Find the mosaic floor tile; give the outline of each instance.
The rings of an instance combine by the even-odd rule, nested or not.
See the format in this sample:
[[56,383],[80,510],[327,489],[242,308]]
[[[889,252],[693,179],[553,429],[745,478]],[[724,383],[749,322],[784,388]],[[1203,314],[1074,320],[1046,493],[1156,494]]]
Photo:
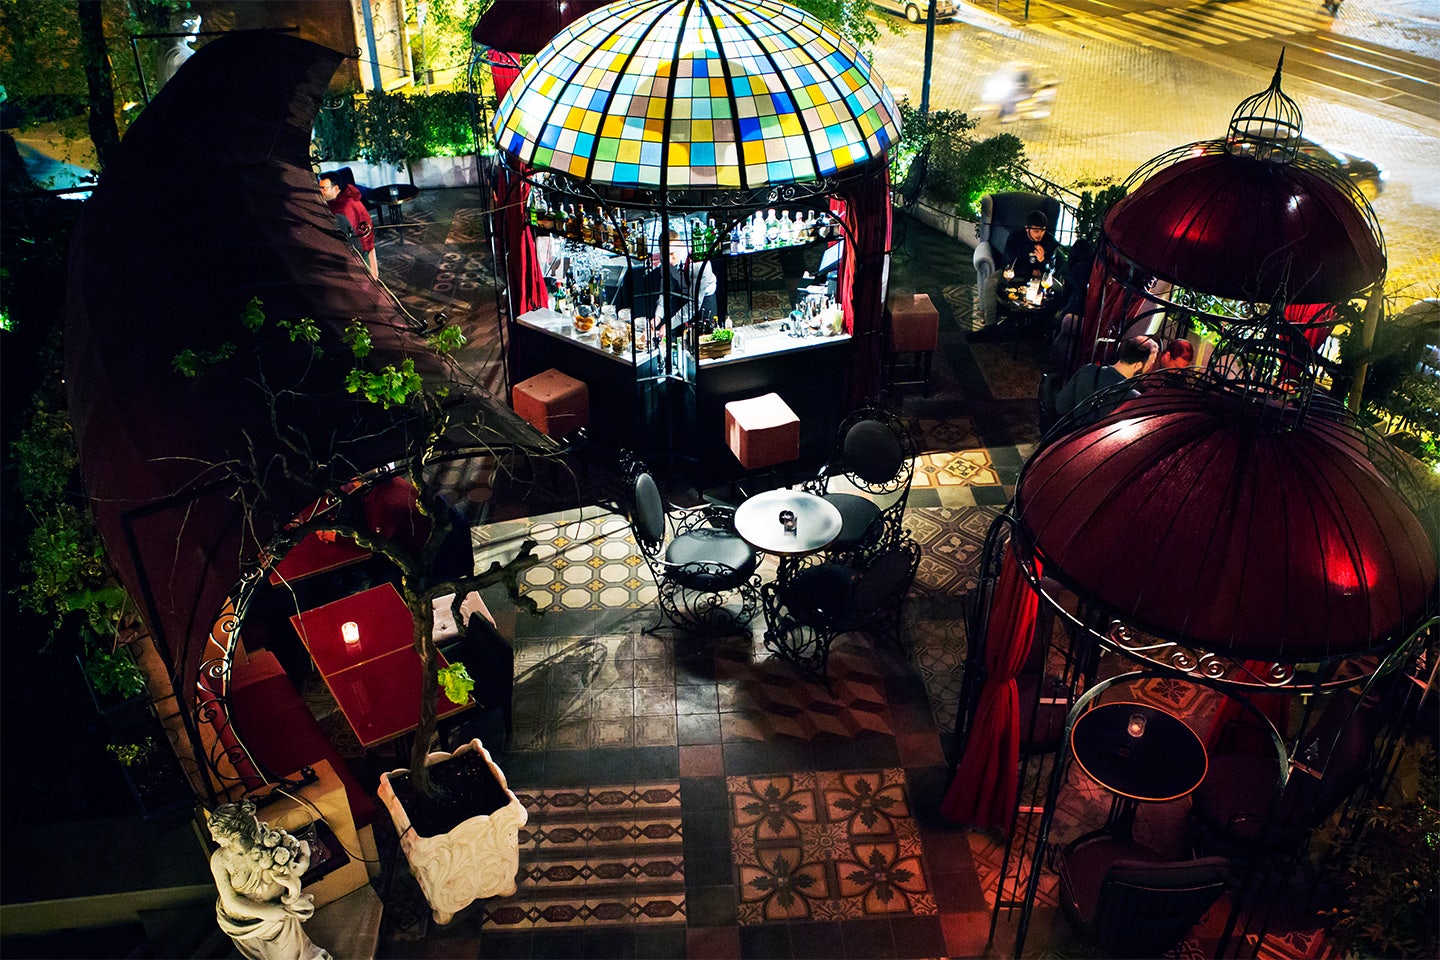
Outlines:
[[636,785],[632,788],[560,789],[516,793],[530,817],[520,832],[520,867],[517,877],[517,892],[511,897],[489,899],[480,904],[480,921],[486,928],[538,930],[573,925],[684,923],[686,918],[680,784],[673,782]]
[[895,769],[801,773],[762,777],[729,777],[731,844],[738,871],[738,922],[743,926],[781,920],[838,920],[880,916],[933,915],[938,912],[922,866],[920,832],[911,815],[902,770]]

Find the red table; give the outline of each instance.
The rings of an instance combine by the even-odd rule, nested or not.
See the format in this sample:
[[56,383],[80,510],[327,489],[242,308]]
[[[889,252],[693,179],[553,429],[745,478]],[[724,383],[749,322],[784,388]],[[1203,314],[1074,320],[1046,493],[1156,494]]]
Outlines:
[[[422,678],[420,660],[413,647],[413,622],[409,609],[392,584],[386,583],[291,617],[291,621],[362,746],[367,748],[409,733],[419,725]],[[440,718],[474,705],[473,699],[461,706],[450,702],[441,690],[436,711]],[[359,627],[359,641],[347,644],[342,637],[341,624],[354,621]],[[442,655],[439,665],[447,665]]]
[[273,568],[268,577],[270,584],[277,586],[283,582],[295,581],[371,558],[372,552],[346,537],[335,535],[333,540],[322,539],[318,532],[312,532],[295,544]]

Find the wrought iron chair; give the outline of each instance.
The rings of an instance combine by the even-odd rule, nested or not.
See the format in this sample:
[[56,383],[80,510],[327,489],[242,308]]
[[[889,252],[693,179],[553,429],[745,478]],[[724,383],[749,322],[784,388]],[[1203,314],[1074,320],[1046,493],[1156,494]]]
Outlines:
[[[686,509],[667,504],[646,465],[628,454],[622,456],[628,515],[635,540],[656,581],[662,619],[645,632],[654,632],[667,617],[674,625],[700,632],[741,632],[760,610],[757,552],[734,532],[732,507],[712,504]],[[732,597],[739,600],[738,611],[727,604]]]
[[855,411],[840,424],[838,445],[817,475],[802,485],[806,491],[823,497],[841,512],[842,530],[826,552],[832,558],[852,565],[902,535],[903,515],[914,471],[915,444],[905,424],[895,415],[877,406],[866,406]]
[[1183,938],[1223,893],[1231,879],[1226,859],[1213,857],[1181,861],[1165,861],[1157,852],[1110,836],[1098,836],[1064,852],[1059,863],[1061,909],[1080,936],[1110,955],[1125,957],[1159,957]]
[[841,634],[856,630],[886,638],[903,652],[904,646],[900,633],[902,606],[918,567],[921,549],[913,539],[906,537],[892,540],[860,566],[825,561],[787,569],[787,575],[764,585],[761,592],[766,622],[765,645],[781,657],[819,678],[829,689],[828,658],[833,640]]

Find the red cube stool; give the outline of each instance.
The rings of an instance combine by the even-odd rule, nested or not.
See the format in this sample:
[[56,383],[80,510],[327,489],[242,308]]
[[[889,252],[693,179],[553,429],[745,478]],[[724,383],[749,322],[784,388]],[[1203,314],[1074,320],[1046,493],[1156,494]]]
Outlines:
[[587,384],[551,368],[512,387],[512,406],[516,413],[545,435],[554,438],[570,436],[589,425],[589,398]]
[[725,428],[727,445],[739,462],[747,471],[767,468],[799,459],[800,420],[778,394],[770,393],[757,397],[725,403]]
[[[927,395],[933,354],[938,344],[939,313],[927,293],[896,294],[889,304],[888,357],[890,387],[922,385],[922,395]],[[895,380],[896,359],[903,354],[912,354],[914,359],[914,380]]]

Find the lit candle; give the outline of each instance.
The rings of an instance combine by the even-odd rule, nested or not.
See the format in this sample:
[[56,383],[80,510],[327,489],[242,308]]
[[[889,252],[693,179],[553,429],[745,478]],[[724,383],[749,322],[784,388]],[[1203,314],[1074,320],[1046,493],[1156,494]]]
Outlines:
[[342,624],[341,627],[342,638],[346,644],[355,644],[359,642],[359,628],[356,622],[350,621]]
[[1135,713],[1130,716],[1127,725],[1126,730],[1129,735],[1134,738],[1139,738],[1143,736],[1145,732],[1147,723],[1147,719],[1145,715],[1140,713]]

